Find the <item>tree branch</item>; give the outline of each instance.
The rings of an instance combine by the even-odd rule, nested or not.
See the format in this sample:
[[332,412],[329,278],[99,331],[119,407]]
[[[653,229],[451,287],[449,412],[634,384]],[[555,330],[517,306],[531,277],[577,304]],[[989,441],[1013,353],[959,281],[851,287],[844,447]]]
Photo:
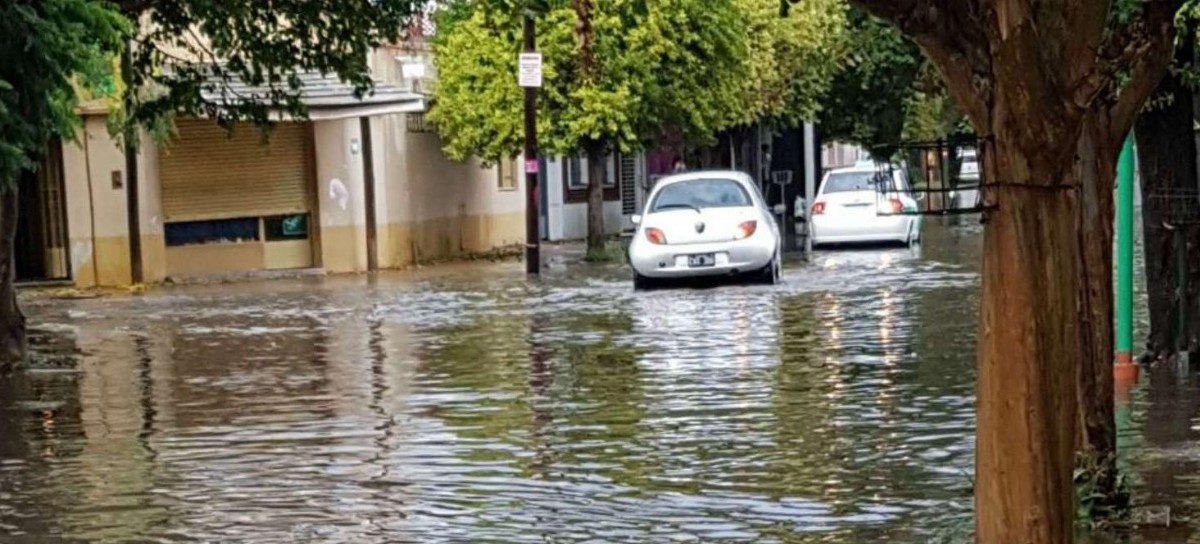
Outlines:
[[[1147,0],[1142,15],[1144,23],[1144,32],[1141,38],[1141,53],[1136,55],[1129,68],[1130,80],[1127,86],[1120,91],[1110,111],[1110,125],[1114,142],[1123,139],[1131,128],[1145,101],[1158,85],[1170,65],[1174,44],[1175,30],[1174,25],[1175,15],[1182,6],[1184,0]],[[1129,45],[1124,50],[1129,51]]]
[[990,47],[984,32],[984,22],[979,0],[849,0],[865,12],[892,24],[918,44],[928,58],[934,62],[947,84],[948,89],[965,113],[975,124],[977,129],[984,129],[987,121],[987,96],[990,92],[991,78]]

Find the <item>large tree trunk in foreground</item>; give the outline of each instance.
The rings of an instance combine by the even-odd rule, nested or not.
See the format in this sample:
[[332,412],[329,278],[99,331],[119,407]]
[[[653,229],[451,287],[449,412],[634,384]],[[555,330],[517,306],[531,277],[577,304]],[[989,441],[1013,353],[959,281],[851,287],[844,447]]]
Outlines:
[[1143,103],[1165,73],[1174,37],[1174,19],[1182,0],[1143,2],[1131,19],[1109,28],[1114,0],[978,0],[966,2],[928,2],[916,0],[850,0],[855,4],[897,25],[920,46],[941,73],[959,108],[970,118],[984,143],[986,228],[979,356],[975,505],[977,541],[990,544],[1059,544],[1072,542],[1074,523],[1072,479],[1076,447],[1100,449],[1115,441],[1111,425],[1112,303],[1111,268],[1112,177],[1118,148]]
[[607,159],[605,146],[594,142],[586,147],[588,165],[587,234],[587,250],[589,256],[599,257],[605,250],[604,199],[604,185],[607,175]]
[[[1150,326],[1147,348],[1152,358],[1163,359],[1176,349],[1171,341],[1176,327],[1174,301],[1178,285],[1176,276],[1178,252],[1175,247],[1174,235],[1181,230],[1187,241],[1188,279],[1187,305],[1190,314],[1186,330],[1178,332],[1185,335],[1187,349],[1194,350],[1200,337],[1200,225],[1189,225],[1188,222],[1200,222],[1200,186],[1197,179],[1196,147],[1193,127],[1194,103],[1192,91],[1186,88],[1177,75],[1165,77],[1155,94],[1169,100],[1165,105],[1142,113],[1136,124],[1141,179],[1144,244],[1144,268],[1148,295]],[[1192,47],[1179,47],[1177,61],[1191,61]]]
[[26,320],[18,304],[14,283],[16,278],[15,247],[15,240],[18,221],[19,197],[17,186],[13,182],[8,190],[0,190],[0,374],[10,370],[12,365],[22,360],[26,352]]
[[987,145],[985,165],[987,180],[1008,179],[1013,183],[994,188],[990,195],[996,208],[987,215],[984,250],[979,358],[975,496],[977,539],[984,543],[1070,543],[1074,520],[1072,472],[1076,422],[1075,378],[1083,360],[1076,344],[1083,330],[1076,309],[1078,287],[1081,281],[1080,260],[1075,257],[1076,237],[1074,226],[1078,195],[1066,187],[1070,184],[1069,163],[1051,155],[1037,162],[1027,161],[1025,149],[995,145],[1006,139],[1000,134]]

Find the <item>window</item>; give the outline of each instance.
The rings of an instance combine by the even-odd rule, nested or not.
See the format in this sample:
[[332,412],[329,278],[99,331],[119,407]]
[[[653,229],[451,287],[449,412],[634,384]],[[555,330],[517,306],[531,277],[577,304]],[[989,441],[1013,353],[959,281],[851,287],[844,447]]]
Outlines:
[[584,170],[583,160],[578,157],[570,157],[562,159],[562,173],[564,182],[568,189],[575,190],[582,190],[587,188],[587,182]]
[[432,125],[428,120],[424,113],[410,113],[406,115],[406,123],[407,131],[411,133],[431,133],[435,131]]
[[695,209],[741,207],[752,206],[751,197],[740,183],[729,179],[697,179],[673,183],[664,187],[655,197],[651,209],[655,212],[673,209]]
[[[587,160],[578,157],[562,158],[563,177],[565,185],[571,190],[585,190],[588,186],[589,174]],[[618,155],[612,154],[606,158],[605,176],[603,187],[609,189],[616,188],[618,181]]]
[[866,171],[862,172],[850,172],[829,175],[821,192],[825,194],[841,192],[872,191],[876,191],[876,186],[881,179],[881,174],[873,171]]
[[169,223],[165,225],[166,245],[173,247],[191,245],[217,243],[236,243],[253,242],[259,240],[259,218],[240,218],[239,219]]
[[504,191],[511,191],[517,189],[517,164],[515,160],[502,159],[497,163],[498,183],[498,189]]
[[264,217],[265,237],[267,242],[278,241],[307,240],[309,231],[307,214]]

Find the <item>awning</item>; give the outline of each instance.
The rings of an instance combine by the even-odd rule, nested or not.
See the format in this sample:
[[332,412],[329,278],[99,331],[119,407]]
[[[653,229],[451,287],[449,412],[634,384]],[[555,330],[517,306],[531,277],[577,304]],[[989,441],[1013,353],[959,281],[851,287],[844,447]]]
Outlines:
[[[427,111],[427,101],[425,95],[401,89],[397,86],[376,81],[374,88],[361,97],[356,96],[353,86],[339,80],[336,76],[307,72],[299,74],[301,85],[299,99],[308,108],[308,117],[312,120],[327,120],[404,113],[418,113]],[[201,92],[204,100],[220,104],[264,100],[272,94],[269,87],[248,85],[237,80],[225,82],[213,78],[214,90]]]

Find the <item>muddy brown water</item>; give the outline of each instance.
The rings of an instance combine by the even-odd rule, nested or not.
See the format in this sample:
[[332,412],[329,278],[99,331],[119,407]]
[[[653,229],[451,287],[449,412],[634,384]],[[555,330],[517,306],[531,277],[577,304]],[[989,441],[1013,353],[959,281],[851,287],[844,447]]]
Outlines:
[[[958,541],[969,531],[974,417],[974,355],[980,239],[978,225],[941,226],[931,221],[923,248],[823,253],[814,264],[788,268],[784,285],[633,292],[622,266],[551,265],[543,281],[529,282],[518,263],[442,267],[419,273],[164,289],[138,296],[68,301],[35,298],[27,304],[44,367],[6,385],[0,405],[0,542],[779,542]],[[1167,376],[1177,399],[1150,402],[1140,390],[1123,439],[1150,453],[1135,460],[1150,495],[1197,487],[1200,477],[1161,474],[1164,461],[1194,463],[1196,385]],[[1177,432],[1155,431],[1155,419],[1170,420]]]

